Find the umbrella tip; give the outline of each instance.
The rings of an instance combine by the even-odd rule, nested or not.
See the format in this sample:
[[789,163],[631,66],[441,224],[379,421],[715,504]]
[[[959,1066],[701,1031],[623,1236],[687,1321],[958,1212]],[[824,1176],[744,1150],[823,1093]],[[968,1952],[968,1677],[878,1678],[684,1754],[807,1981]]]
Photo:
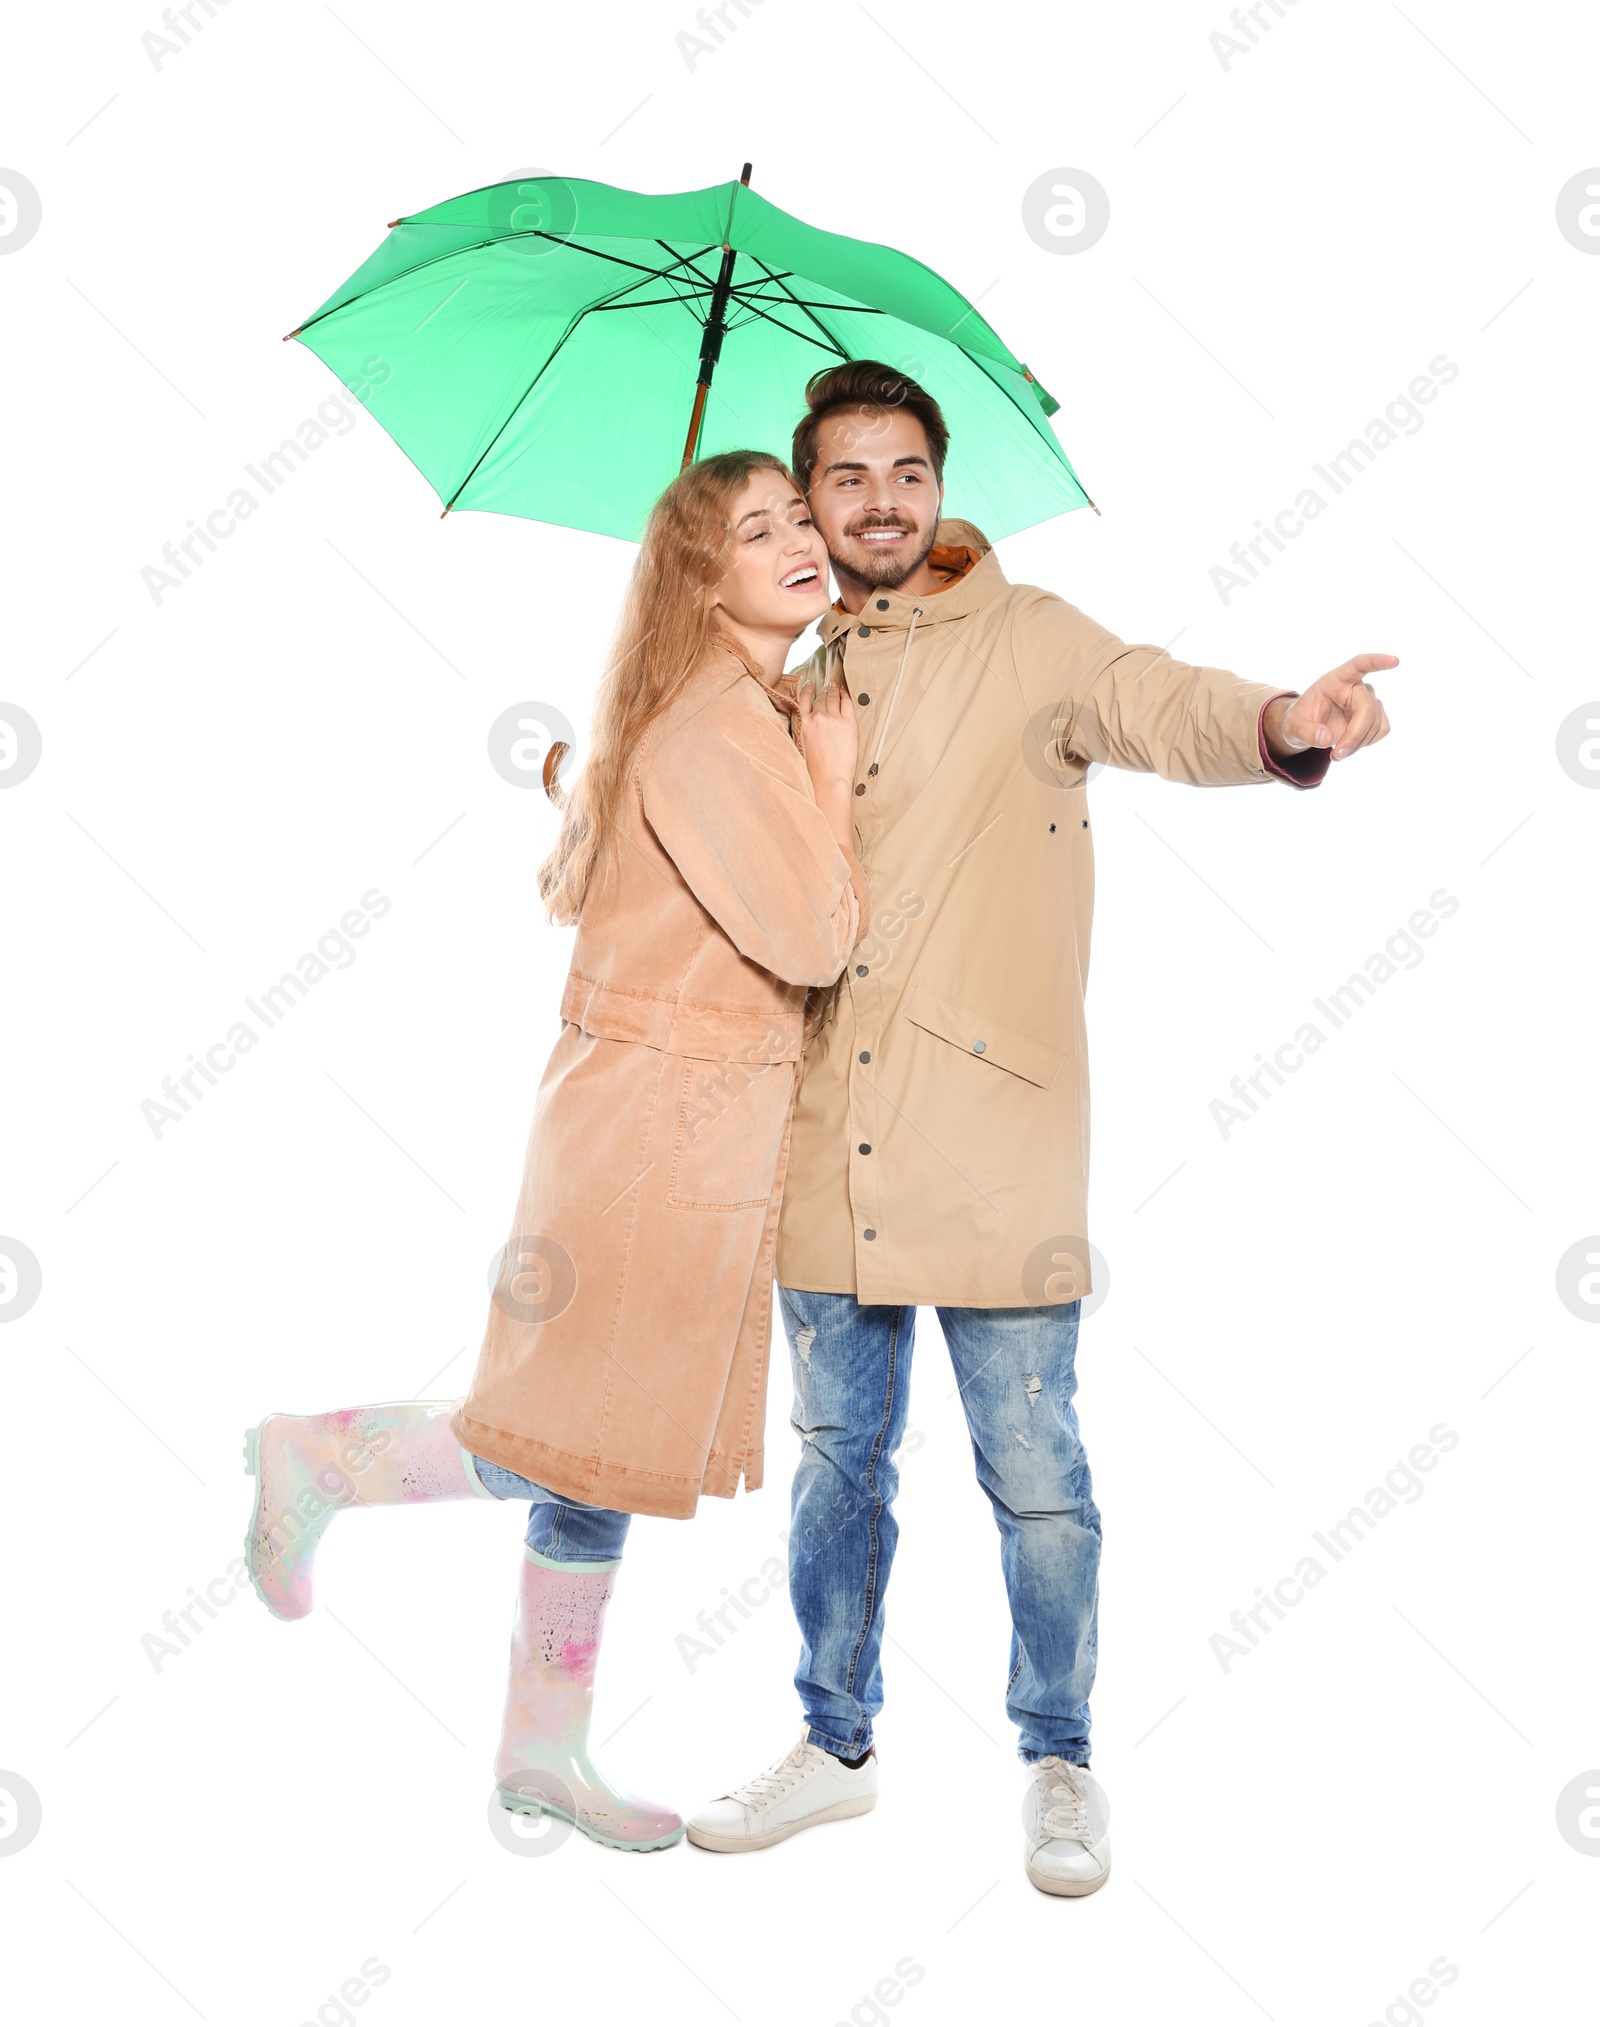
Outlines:
[[443,518],[452,510],[448,502],[441,512],[439,518]]
[[297,328],[284,336],[281,342],[288,342],[297,336],[304,327],[295,327]]
[[397,219],[387,222],[388,229],[393,229],[399,226],[404,220],[398,217]]
[[751,162],[745,162],[743,166],[740,180],[742,185],[748,187],[751,181],[752,167]]

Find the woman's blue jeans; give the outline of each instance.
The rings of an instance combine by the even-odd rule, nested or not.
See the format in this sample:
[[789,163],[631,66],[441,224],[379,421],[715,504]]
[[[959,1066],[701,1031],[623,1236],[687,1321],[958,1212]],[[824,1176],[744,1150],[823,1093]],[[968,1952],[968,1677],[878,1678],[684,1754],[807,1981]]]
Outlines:
[[561,1497],[507,1469],[484,1459],[473,1457],[473,1467],[486,1492],[499,1499],[527,1498],[532,1501],[525,1538],[526,1545],[542,1557],[559,1562],[610,1562],[620,1558],[632,1516],[625,1512],[592,1507]]
[[[1005,1703],[1026,1762],[1051,1754],[1081,1765],[1089,1761],[1089,1695],[1095,1674],[1101,1525],[1073,1403],[1080,1303],[1076,1301],[1037,1308],[938,1310],[966,1414],[977,1476],[993,1512],[1013,1625]],[[803,1444],[793,1487],[789,1563],[791,1597],[803,1640],[796,1680],[811,1742],[846,1759],[866,1752],[884,1696],[880,1666],[885,1596],[898,1534],[893,1504],[898,1486],[897,1452],[905,1436],[915,1307],[859,1305],[855,1296],[781,1288],[779,1293],[796,1383],[792,1423]],[[951,1597],[952,1624],[961,1625],[960,1598]]]

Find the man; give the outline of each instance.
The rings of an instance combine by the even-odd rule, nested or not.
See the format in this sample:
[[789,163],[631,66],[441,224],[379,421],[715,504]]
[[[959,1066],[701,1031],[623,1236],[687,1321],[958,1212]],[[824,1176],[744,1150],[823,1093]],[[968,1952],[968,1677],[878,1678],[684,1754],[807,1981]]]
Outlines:
[[861,717],[855,832],[873,896],[873,931],[849,958],[833,1016],[806,1051],[775,1262],[804,1445],[793,1489],[789,1586],[803,1641],[796,1681],[806,1716],[799,1742],[762,1776],[701,1809],[687,1833],[702,1848],[745,1851],[874,1806],[884,1600],[897,1534],[893,1510],[917,1305],[936,1304],[965,1408],[979,1479],[995,1513],[1013,1626],[1006,1700],[1029,1776],[1023,1802],[1027,1875],[1043,1892],[1081,1896],[1103,1885],[1109,1869],[1108,1804],[1089,1770],[1089,1695],[1095,1671],[1100,1523],[1073,1405],[1079,1310],[1089,1282],[1086,1206],[1089,1100],[1083,1015],[1094,879],[1086,771],[1096,761],[1196,785],[1319,784],[1331,763],[1385,736],[1389,722],[1363,676],[1397,660],[1361,654],[1296,695],[1122,642],[1052,593],[1008,583],[988,542],[965,522],[940,523],[947,431],[937,403],[902,373],[875,362],[848,362],[812,380],[792,462],[831,557],[839,594],[806,679],[844,681]]

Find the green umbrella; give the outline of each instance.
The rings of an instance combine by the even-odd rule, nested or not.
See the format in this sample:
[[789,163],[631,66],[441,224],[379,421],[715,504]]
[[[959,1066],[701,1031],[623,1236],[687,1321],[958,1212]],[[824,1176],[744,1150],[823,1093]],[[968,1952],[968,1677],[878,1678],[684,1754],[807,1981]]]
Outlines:
[[848,358],[879,358],[915,377],[940,401],[953,436],[946,468],[946,512],[974,520],[994,539],[1090,502],[1046,420],[1057,405],[969,302],[927,267],[892,249],[816,230],[752,192],[744,180],[694,192],[658,196],[542,175],[480,188],[393,223],[386,241],[295,331],[380,421],[450,509],[493,510],[637,541],[653,499],[689,459],[740,446],[787,455],[808,377]]

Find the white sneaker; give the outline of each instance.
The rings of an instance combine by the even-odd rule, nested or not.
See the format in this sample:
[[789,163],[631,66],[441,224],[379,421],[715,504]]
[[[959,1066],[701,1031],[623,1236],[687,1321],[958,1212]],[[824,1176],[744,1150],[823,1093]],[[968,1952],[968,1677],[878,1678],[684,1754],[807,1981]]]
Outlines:
[[878,1780],[875,1751],[856,1770],[808,1741],[804,1727],[797,1744],[767,1771],[746,1784],[702,1806],[687,1820],[687,1840],[702,1849],[721,1852],[749,1851],[769,1847],[812,1825],[864,1814],[876,1805]]
[[1087,1769],[1049,1755],[1032,1764],[1022,1806],[1025,1869],[1031,1882],[1043,1892],[1069,1896],[1088,1895],[1103,1885],[1110,1872],[1109,1799]]

